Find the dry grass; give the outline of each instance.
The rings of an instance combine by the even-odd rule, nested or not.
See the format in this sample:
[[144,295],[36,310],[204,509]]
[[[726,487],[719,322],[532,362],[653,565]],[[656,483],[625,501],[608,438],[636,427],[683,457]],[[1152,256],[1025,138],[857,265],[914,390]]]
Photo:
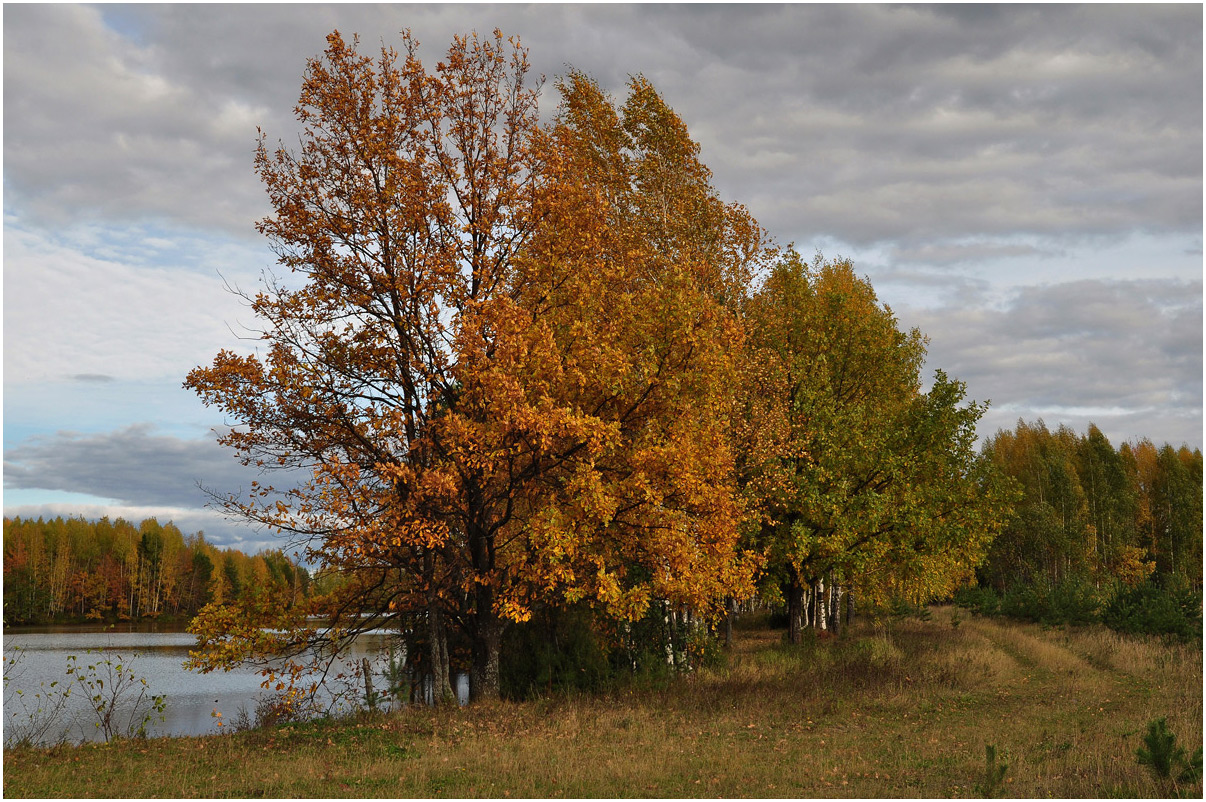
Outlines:
[[1017,797],[1155,797],[1161,790],[1136,762],[1134,752],[1147,721],[1163,715],[1189,750],[1202,742],[1201,651],[1094,630],[1062,631],[969,618],[952,627],[949,610],[938,609],[929,622],[905,621],[888,628],[858,627],[849,636],[794,649],[782,646],[780,631],[743,629],[725,668],[698,674],[662,690],[636,689],[603,697],[557,698],[522,704],[503,703],[450,711],[412,710],[394,716],[292,726],[230,735],[4,753],[5,796],[294,797],[620,797],[973,797],[984,770],[984,744],[993,744],[1009,767],[1002,795]]

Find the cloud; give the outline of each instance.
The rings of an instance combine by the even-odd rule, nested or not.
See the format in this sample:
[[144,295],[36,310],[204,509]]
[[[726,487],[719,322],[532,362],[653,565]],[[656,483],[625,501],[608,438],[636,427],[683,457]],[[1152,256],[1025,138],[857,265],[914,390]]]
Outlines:
[[[150,258],[115,261],[130,256],[127,250],[96,240],[84,245],[90,253],[53,237],[9,223],[4,236],[4,362],[6,384],[66,378],[97,381],[97,377],[124,379],[168,376],[177,384],[193,366],[209,362],[220,348],[239,345],[231,331],[239,331],[239,320],[251,318],[239,299],[226,290],[217,272],[218,265],[243,277],[265,264],[251,253],[186,238],[176,244],[182,254],[177,261],[174,248],[166,248],[166,263],[154,264]],[[182,270],[174,265],[197,258],[197,249],[219,262],[208,270]],[[96,257],[97,252],[114,258]]]
[[183,217],[194,223],[222,227],[251,236],[251,220],[267,208],[247,171],[255,145],[255,124],[268,114],[265,109],[236,98],[207,96],[165,78],[157,66],[160,56],[154,47],[140,47],[106,26],[99,9],[75,4],[9,8],[5,28],[6,191],[21,201],[28,213],[53,224],[81,219],[111,219]]
[[6,488],[56,490],[87,494],[103,499],[112,499],[124,506],[181,508],[198,510],[210,500],[198,484],[227,493],[248,487],[255,473],[240,466],[230,451],[219,446],[213,438],[193,441],[157,434],[149,424],[135,424],[111,432],[88,434],[60,432],[52,436],[34,437],[15,447],[6,450],[4,461],[4,483]]
[[[217,276],[254,290],[255,275],[273,261],[251,224],[269,210],[250,163],[258,124],[272,141],[297,142],[293,113],[306,59],[321,52],[328,32],[359,33],[366,53],[411,27],[429,67],[442,57],[453,34],[501,28],[530,47],[534,71],[553,77],[574,65],[621,99],[629,74],[644,73],[686,121],[724,199],[743,202],[777,239],[852,257],[907,326],[931,335],[930,364],[968,382],[970,397],[995,402],[980,432],[1038,417],[1083,428],[1092,419],[1115,441],[1140,436],[1200,446],[1202,429],[1202,8],[1194,5],[1051,6],[725,5],[189,5],[90,6],[18,4],[5,7],[5,134],[4,343],[8,488],[62,489],[119,500],[114,506],[52,508],[173,519],[184,528],[221,529],[194,482],[235,491],[250,479],[212,440],[191,437],[216,421],[179,387],[186,371],[234,345],[250,317]],[[544,108],[551,112],[557,93],[546,86]],[[225,523],[230,543],[247,534]]]
[[47,214],[157,215],[244,233],[266,208],[249,167],[255,124],[263,125],[270,138],[290,141],[296,128],[290,117],[306,58],[318,53],[330,29],[361,33],[365,51],[397,42],[397,31],[410,26],[422,42],[425,61],[438,61],[453,33],[501,27],[530,46],[535,71],[555,75],[572,65],[595,75],[610,90],[621,93],[628,74],[645,73],[686,120],[726,197],[745,202],[773,234],[803,243],[824,235],[855,243],[898,240],[911,246],[963,237],[1099,235],[1130,231],[1199,229],[1202,215],[1202,8],[1195,6],[1013,7],[972,12],[916,6],[229,6],[168,5],[121,11],[71,6],[15,6],[6,13],[6,181],[22,202]]
[[1202,283],[1167,280],[1127,281],[1088,280],[1019,289],[1002,308],[948,306],[934,309],[897,309],[905,325],[916,325],[932,339],[927,364],[967,382],[970,397],[993,401],[994,411],[981,435],[999,426],[1011,427],[1017,417],[1086,424],[1091,420],[1125,440],[1140,436],[1200,445],[1202,433]]
[[[667,77],[678,109],[704,122],[691,130],[705,133],[705,155],[733,196],[748,202],[765,226],[799,242],[823,234],[858,244],[891,239],[914,243],[964,236],[1111,234],[1134,227],[1177,229],[1201,226],[1201,9],[1148,13],[1142,9],[1008,9],[992,27],[918,7],[795,7],[788,13],[716,26],[711,54],[726,67],[692,91],[694,63]],[[724,42],[750,34],[748,27],[762,33],[752,55],[740,56]],[[731,164],[742,164],[742,175],[734,177]],[[698,23],[691,32],[708,39]]]
[[973,265],[1008,258],[1035,257],[1040,258],[1056,255],[1038,245],[1022,242],[1005,242],[979,239],[968,241],[947,241],[916,246],[899,246],[892,249],[891,260],[897,264],[918,264],[942,266],[957,265]]

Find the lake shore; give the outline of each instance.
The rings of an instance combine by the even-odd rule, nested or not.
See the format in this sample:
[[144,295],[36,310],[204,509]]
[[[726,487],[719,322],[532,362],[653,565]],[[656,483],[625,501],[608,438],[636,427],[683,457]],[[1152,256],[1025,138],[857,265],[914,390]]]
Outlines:
[[[1202,647],[1120,635],[1098,627],[1063,630],[970,617],[961,611],[938,607],[928,622],[909,618],[886,627],[858,623],[846,636],[792,648],[782,645],[782,632],[751,623],[739,630],[726,664],[657,688],[637,687],[597,697],[556,697],[533,702],[474,705],[463,709],[421,709],[218,735],[4,751],[5,797],[730,797],[975,797],[985,777],[985,746],[994,745],[999,761],[1008,765],[996,794],[1009,797],[1156,797],[1170,795],[1134,757],[1148,722],[1162,716],[1190,754],[1202,743]],[[1183,791],[1201,795],[1201,782]]]

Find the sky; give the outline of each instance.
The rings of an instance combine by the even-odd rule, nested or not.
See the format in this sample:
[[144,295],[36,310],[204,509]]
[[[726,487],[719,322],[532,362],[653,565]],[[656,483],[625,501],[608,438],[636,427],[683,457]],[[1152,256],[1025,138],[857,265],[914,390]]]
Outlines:
[[400,43],[399,31],[410,28],[429,67],[441,59],[454,35],[498,28],[527,46],[534,72],[547,77],[541,108],[548,114],[558,102],[552,80],[572,67],[590,74],[618,99],[632,74],[648,77],[688,126],[724,200],[742,202],[776,240],[805,254],[850,258],[905,328],[917,327],[930,338],[926,376],[938,368],[967,383],[968,399],[991,402],[978,431],[984,438],[1023,419],[1083,431],[1093,421],[1115,445],[1141,439],[1202,447],[1203,23],[1201,5],[986,6],[734,5],[4,5],[3,10],[3,491],[5,516],[158,517],[218,543],[252,551],[281,544],[208,508],[206,489],[237,492],[255,478],[214,441],[228,421],[181,387],[185,375],[224,348],[246,351],[253,317],[231,288],[254,291],[275,259],[253,226],[270,208],[251,166],[259,126],[272,141],[297,142],[293,111],[307,59],[321,54],[327,33],[359,34],[365,51]]

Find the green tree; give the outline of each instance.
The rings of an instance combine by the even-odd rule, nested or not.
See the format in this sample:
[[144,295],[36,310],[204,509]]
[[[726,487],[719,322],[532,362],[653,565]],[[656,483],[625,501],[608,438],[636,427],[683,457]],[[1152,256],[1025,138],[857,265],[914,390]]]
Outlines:
[[857,277],[849,261],[825,262],[819,255],[810,267],[792,253],[774,270],[749,305],[743,470],[749,499],[763,517],[751,545],[765,554],[773,575],[783,576],[793,642],[808,622],[825,627],[848,586],[874,596],[902,591],[922,599],[949,590],[978,563],[1001,520],[1010,489],[973,450],[976,424],[985,406],[963,403],[964,386],[939,371],[929,392],[921,392],[920,369],[926,352],[920,331],[900,332],[890,309],[880,305],[869,283]]

